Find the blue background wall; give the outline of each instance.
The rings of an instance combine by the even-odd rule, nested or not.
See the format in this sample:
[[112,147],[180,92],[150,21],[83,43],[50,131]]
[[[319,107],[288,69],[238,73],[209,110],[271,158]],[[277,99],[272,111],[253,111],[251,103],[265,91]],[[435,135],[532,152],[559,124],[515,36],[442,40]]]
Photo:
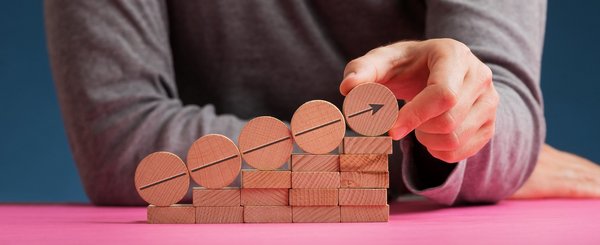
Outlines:
[[[41,1],[6,1],[0,9],[0,202],[50,202],[54,201],[83,202],[88,201],[82,189],[67,143],[48,63],[43,24],[43,5]],[[600,162],[600,152],[598,148],[600,116],[599,112],[600,100],[600,80],[597,75],[600,68],[600,16],[596,13],[600,6],[600,2],[589,1],[585,4],[554,0],[549,2],[547,29],[543,63],[542,86],[544,92],[548,125],[548,142],[555,146],[584,156],[596,162]]]

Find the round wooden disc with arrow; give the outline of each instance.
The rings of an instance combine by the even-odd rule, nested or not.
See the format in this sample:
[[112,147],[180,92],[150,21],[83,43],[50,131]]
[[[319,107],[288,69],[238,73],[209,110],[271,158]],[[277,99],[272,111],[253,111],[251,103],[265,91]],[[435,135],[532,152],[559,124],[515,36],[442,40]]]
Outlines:
[[240,153],[236,145],[228,138],[222,135],[214,134],[209,134],[200,138],[193,143],[188,152],[187,159],[187,165],[192,179],[198,184],[204,187],[212,189],[225,187],[232,183],[239,174],[241,169],[241,158]]
[[348,126],[354,131],[359,134],[367,136],[378,136],[387,132],[393,125],[397,117],[399,108],[397,100],[393,93],[385,86],[377,83],[366,83],[356,87],[349,92],[344,101],[343,110]]

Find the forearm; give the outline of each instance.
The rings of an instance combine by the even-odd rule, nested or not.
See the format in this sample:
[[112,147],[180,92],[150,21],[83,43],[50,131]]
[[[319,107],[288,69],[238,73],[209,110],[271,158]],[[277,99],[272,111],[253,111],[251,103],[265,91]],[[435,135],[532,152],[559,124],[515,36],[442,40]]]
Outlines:
[[529,176],[536,162],[540,146],[545,138],[545,124],[543,114],[543,106],[539,84],[539,77],[545,15],[545,1],[538,1],[516,4],[510,4],[494,1],[473,2],[465,1],[429,1],[428,6],[427,38],[446,37],[458,40],[466,44],[476,56],[492,69],[494,86],[500,98],[500,102],[497,108],[495,132],[489,143],[473,156],[449,166],[418,149],[418,141],[409,139],[404,142],[402,149],[406,155],[403,162],[404,180],[412,191],[444,204],[451,204],[463,202],[495,202],[513,193]]
[[100,1],[47,1],[46,6],[46,25],[51,63],[58,96],[71,148],[86,192],[93,203],[107,205],[131,205],[144,203],[134,190],[133,177],[138,162],[149,153],[161,150],[174,152],[185,160],[188,148],[195,139],[207,133],[220,133],[236,139],[243,121],[231,115],[218,115],[210,104],[203,107],[192,105],[183,106],[180,100],[172,68],[170,48],[168,38],[165,7],[161,1],[112,1],[108,2]]

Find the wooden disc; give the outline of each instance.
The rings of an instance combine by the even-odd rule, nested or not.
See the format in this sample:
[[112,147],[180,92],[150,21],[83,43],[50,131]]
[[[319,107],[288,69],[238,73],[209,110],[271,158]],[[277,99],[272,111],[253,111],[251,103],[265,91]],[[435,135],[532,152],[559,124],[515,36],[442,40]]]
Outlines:
[[298,108],[294,114],[291,121],[291,128],[294,139],[300,148],[309,153],[316,154],[323,154],[331,152],[339,146],[345,134],[345,126],[344,117],[336,106],[326,101],[320,100],[314,100],[305,103]]
[[351,90],[344,100],[343,109],[347,124],[354,131],[359,134],[367,136],[378,136],[383,134],[390,130],[397,118],[399,108],[397,100],[393,93],[386,86],[376,83],[366,83],[358,86]]
[[167,152],[155,152],[145,157],[139,164],[135,173],[135,183],[136,189],[141,197],[150,204],[158,206],[168,206],[179,202],[185,195],[189,188],[190,182],[188,170],[185,164],[177,155]]
[[198,184],[204,187],[213,189],[225,187],[232,183],[239,174],[241,169],[241,157],[237,146],[228,138],[222,135],[214,134],[209,134],[200,138],[193,143],[188,152],[187,159],[187,165],[193,180]]
[[293,141],[290,130],[284,123],[273,117],[264,116],[253,119],[248,122],[241,131],[238,140],[240,151],[244,160],[251,166],[260,170],[273,170],[280,167],[289,160],[293,149]]

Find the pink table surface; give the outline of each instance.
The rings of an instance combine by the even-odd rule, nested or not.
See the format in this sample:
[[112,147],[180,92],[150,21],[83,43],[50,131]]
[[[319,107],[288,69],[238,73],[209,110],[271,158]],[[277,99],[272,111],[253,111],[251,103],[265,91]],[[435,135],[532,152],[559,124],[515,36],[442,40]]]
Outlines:
[[391,214],[389,223],[317,224],[226,224],[154,225],[145,223],[146,212],[144,207],[96,207],[88,205],[78,205],[0,204],[0,244],[118,244],[122,243],[133,244],[273,244],[285,245],[296,244],[441,244],[600,244],[600,200],[541,200],[539,201],[504,201],[496,205],[446,208],[426,201],[396,202],[391,205]]

